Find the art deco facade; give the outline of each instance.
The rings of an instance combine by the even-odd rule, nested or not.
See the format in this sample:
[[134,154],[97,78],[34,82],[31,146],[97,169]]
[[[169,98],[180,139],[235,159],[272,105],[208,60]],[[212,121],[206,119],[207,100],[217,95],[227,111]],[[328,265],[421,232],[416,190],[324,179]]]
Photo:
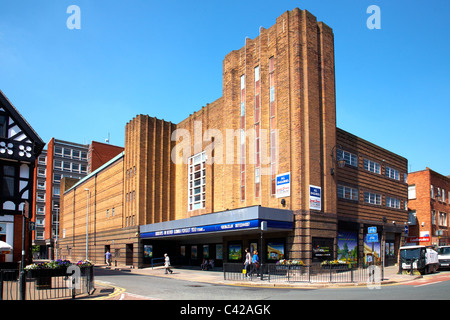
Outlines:
[[[64,191],[63,215],[73,221],[60,225],[66,237],[60,243],[68,256],[77,250],[82,254],[86,239],[86,194],[100,174],[123,167],[120,183],[116,173],[103,185],[97,184],[95,197],[89,196],[89,212],[95,216],[95,232],[99,232],[99,218],[111,213],[111,205],[100,209],[99,202],[111,198],[107,185],[123,186],[122,198],[115,192],[115,220],[103,230],[104,240],[90,243],[99,252],[95,257],[101,261],[105,249],[115,250],[118,262],[140,266],[150,263],[151,257],[159,257],[167,251],[181,263],[197,264],[203,258],[213,257],[218,263],[240,261],[240,252],[246,247],[258,248],[266,261],[273,262],[280,258],[301,259],[308,263],[337,258],[344,233],[350,232],[358,261],[364,262],[364,238],[368,226],[379,225],[380,239],[389,237],[398,249],[402,230],[391,221],[407,221],[407,210],[390,206],[391,198],[406,202],[407,184],[401,179],[408,169],[406,159],[336,128],[334,40],[332,29],[305,10],[294,9],[281,15],[270,29],[260,28],[260,35],[254,39],[246,39],[245,46],[228,54],[223,61],[223,96],[176,124],[144,115],[138,115],[125,125],[125,150],[122,158]],[[263,246],[259,241],[262,222],[266,223]],[[345,168],[338,168],[337,160],[346,160]],[[347,199],[347,187],[357,190]],[[394,180],[389,177],[394,168]],[[350,153],[358,158],[354,162]]]

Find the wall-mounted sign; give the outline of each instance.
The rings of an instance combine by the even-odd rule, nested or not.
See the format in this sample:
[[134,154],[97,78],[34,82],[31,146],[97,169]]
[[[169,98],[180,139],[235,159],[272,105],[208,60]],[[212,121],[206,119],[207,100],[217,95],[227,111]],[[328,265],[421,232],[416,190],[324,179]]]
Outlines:
[[290,195],[290,172],[287,173],[276,175],[276,198],[289,197]]
[[320,211],[321,209],[321,187],[310,185],[309,196],[310,210],[316,210]]

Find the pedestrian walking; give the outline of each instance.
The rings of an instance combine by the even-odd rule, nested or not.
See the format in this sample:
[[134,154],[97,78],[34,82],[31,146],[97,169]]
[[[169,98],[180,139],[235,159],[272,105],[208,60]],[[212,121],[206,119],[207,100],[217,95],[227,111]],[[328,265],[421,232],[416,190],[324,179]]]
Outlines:
[[165,264],[164,262],[165,270],[165,274],[168,274],[169,271],[171,275],[173,272],[170,268],[170,259],[166,252],[164,255],[165,259]]
[[252,274],[256,271],[258,277],[259,275],[259,258],[257,250],[256,250],[253,252],[252,261],[250,275],[254,275]]
[[111,254],[109,250],[107,250],[105,254],[106,265],[107,264],[109,266],[111,266]]
[[245,276],[247,277],[250,270],[252,258],[248,248],[246,248],[245,251],[246,255],[244,265],[245,270],[246,270]]

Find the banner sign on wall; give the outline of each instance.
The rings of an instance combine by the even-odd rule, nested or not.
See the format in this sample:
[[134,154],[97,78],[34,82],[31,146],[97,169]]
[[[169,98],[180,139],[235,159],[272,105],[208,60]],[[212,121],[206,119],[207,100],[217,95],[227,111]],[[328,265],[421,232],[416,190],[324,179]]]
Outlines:
[[276,175],[276,198],[289,197],[290,195],[290,172],[287,173]]
[[316,210],[320,211],[321,209],[321,187],[310,185],[310,189],[309,192],[310,196],[309,196],[310,210]]

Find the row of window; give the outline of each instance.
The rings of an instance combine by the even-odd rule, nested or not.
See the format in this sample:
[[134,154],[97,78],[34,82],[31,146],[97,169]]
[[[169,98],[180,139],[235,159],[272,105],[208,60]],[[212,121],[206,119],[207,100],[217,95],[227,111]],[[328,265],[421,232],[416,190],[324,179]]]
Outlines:
[[[450,191],[447,192],[443,187],[442,189],[439,187],[436,188],[432,185],[430,185],[430,198],[438,201],[444,204],[449,204],[450,206]],[[408,199],[416,199],[416,185],[409,185],[408,188]]]
[[55,155],[56,155],[68,158],[84,160],[87,160],[87,153],[88,152],[75,149],[73,149],[65,147],[55,146]]
[[[341,149],[337,149],[337,160],[345,160],[347,166],[358,167],[358,156],[350,152]],[[370,172],[382,175],[381,174],[381,164],[375,161],[363,158],[363,165],[364,169]],[[385,164],[385,170],[384,175],[389,178],[395,180],[400,181],[400,171],[389,166]],[[403,180],[406,184],[407,179],[407,175],[405,172],[403,176]]]
[[[359,189],[351,187],[342,185],[338,185],[337,190],[337,194],[338,198],[350,200],[355,201],[359,201]],[[364,203],[376,205],[382,206],[382,195],[374,192],[364,191],[364,200],[363,198]],[[397,209],[401,209],[401,203],[400,199],[388,196],[385,196],[385,203],[386,207]],[[407,210],[407,203],[405,200],[404,209]]]
[[[438,223],[439,226],[448,226],[448,217],[447,213],[443,212],[438,212],[438,214],[437,215],[435,210],[432,210],[431,221],[432,225],[436,225]],[[409,215],[408,222],[411,225],[416,225],[417,223],[416,210],[411,210],[413,211],[409,211]]]
[[87,173],[87,165],[78,163],[76,163],[69,161],[65,161],[55,160],[54,163],[54,169],[71,172],[82,173]]
[[130,178],[135,176],[136,172],[136,167],[134,166],[133,168],[127,169],[127,178]]

